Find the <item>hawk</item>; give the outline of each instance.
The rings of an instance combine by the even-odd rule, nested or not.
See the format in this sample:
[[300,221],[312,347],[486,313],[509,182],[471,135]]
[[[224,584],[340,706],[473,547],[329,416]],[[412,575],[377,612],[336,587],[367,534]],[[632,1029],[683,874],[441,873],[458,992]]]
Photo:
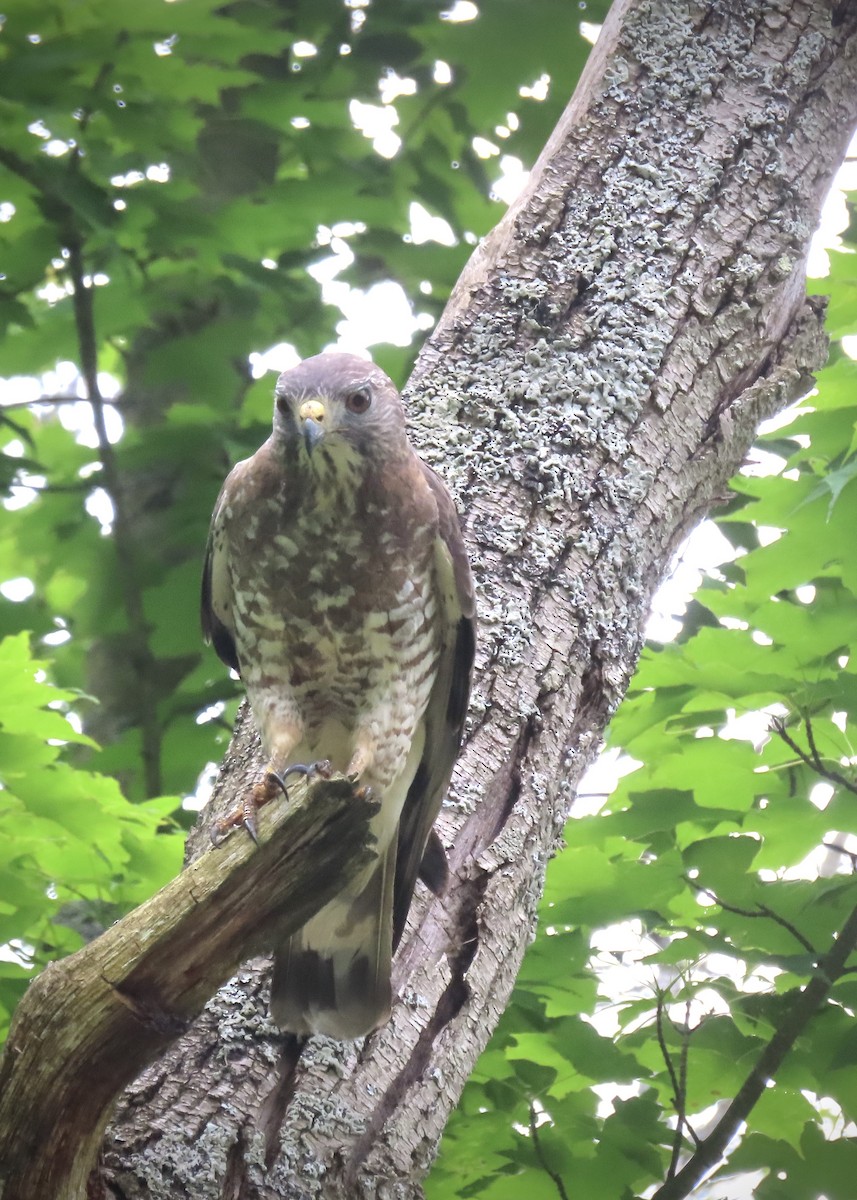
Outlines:
[[402,934],[418,875],[437,894],[445,885],[447,869],[442,843],[432,829],[458,753],[468,700],[475,642],[474,600],[471,574],[453,502],[441,479],[418,458],[407,437],[403,405],[394,384],[380,369],[355,356],[325,352],[281,374],[276,385],[272,435],[252,457],[234,466],[217,499],[208,542],[202,585],[202,627],[223,661],[241,675],[268,760],[267,772],[242,809],[252,834],[252,807],[270,799],[287,774],[319,759],[373,793],[380,806],[371,823],[377,858],[275,953],[270,1012],[281,1028],[299,1034],[321,1033],[344,1040],[370,1033],[389,1017],[391,956]]

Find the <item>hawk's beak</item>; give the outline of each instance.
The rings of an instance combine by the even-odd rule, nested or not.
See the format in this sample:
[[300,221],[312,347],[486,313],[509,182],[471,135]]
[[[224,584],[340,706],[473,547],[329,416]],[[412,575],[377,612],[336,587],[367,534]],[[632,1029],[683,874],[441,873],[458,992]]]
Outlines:
[[302,424],[302,430],[307,451],[310,455],[314,448],[324,435],[325,407],[319,400],[307,400],[299,407],[299,414]]

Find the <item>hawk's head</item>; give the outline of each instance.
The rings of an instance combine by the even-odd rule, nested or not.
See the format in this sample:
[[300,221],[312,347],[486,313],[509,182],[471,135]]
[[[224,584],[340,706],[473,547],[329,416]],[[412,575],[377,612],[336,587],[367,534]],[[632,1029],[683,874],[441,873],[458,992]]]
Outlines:
[[357,457],[384,461],[408,448],[403,408],[398,391],[384,372],[366,360],[348,354],[326,353],[309,358],[279,376],[275,390],[274,436],[295,451],[316,470],[330,471],[354,465]]

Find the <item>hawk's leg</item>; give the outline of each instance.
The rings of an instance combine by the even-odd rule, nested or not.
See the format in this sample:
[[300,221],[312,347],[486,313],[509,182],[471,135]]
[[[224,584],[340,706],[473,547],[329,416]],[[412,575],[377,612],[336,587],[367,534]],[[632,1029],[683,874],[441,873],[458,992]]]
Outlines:
[[220,844],[223,837],[230,829],[243,826],[253,841],[258,845],[258,834],[256,822],[256,811],[273,800],[280,790],[288,801],[289,797],[286,781],[291,775],[298,775],[310,779],[314,776],[329,778],[331,774],[331,763],[327,760],[321,760],[310,764],[293,764],[281,772],[275,771],[273,761],[269,765],[262,780],[258,782],[247,792],[238,806],[224,818],[214,822],[211,831],[211,839],[215,846]]
[[360,786],[359,782],[373,766],[375,757],[374,745],[369,735],[361,732],[356,739],[355,748],[346,771],[346,776],[353,786],[355,796],[361,799],[372,797],[372,788],[367,785]]

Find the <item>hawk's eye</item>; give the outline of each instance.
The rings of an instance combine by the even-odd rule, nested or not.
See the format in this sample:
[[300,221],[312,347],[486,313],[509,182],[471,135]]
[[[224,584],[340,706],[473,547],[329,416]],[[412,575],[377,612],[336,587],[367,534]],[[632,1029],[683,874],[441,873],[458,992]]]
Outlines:
[[345,401],[345,406],[348,411],[352,413],[359,414],[365,413],[371,405],[371,394],[367,386],[354,391],[346,396]]

